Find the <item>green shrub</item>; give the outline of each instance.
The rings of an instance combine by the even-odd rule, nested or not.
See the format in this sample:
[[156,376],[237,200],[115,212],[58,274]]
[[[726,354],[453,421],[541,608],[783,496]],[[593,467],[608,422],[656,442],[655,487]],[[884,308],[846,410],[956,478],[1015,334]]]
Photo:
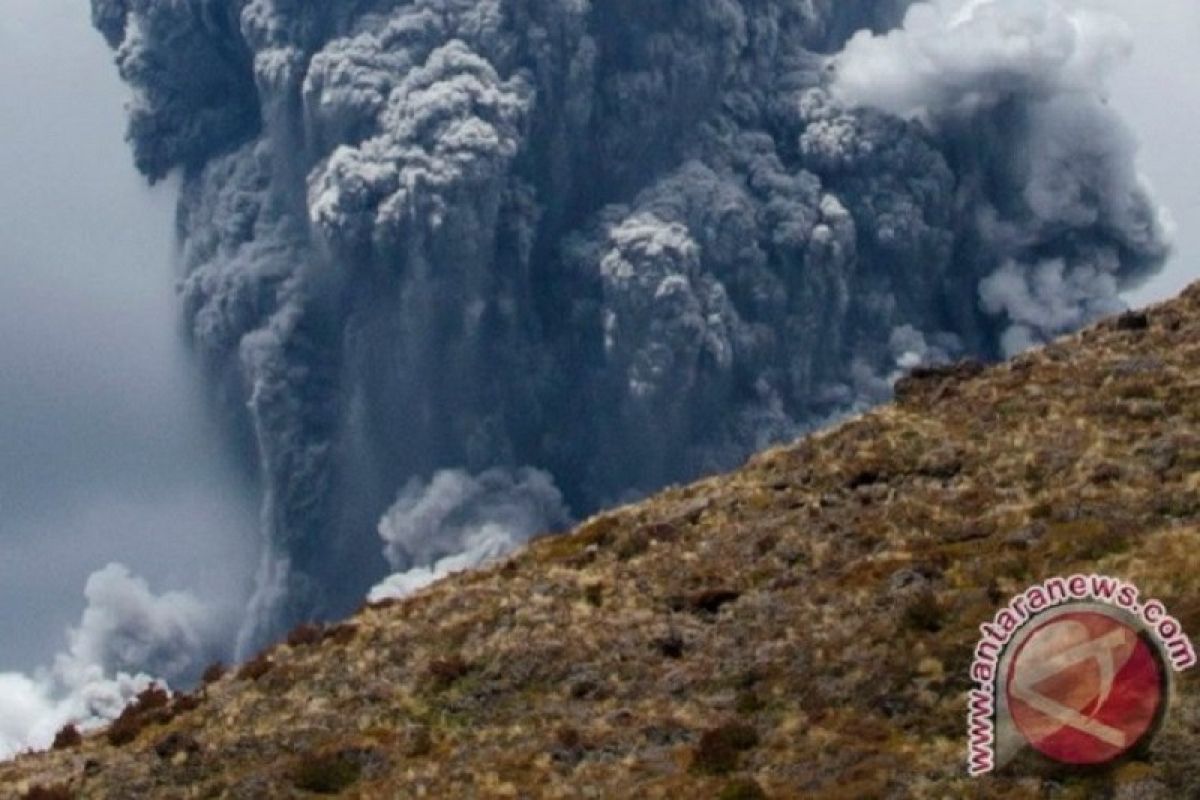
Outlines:
[[361,766],[344,752],[309,755],[297,766],[293,774],[293,784],[299,789],[319,794],[337,794],[352,785],[360,778]]
[[767,800],[767,795],[755,780],[749,779],[739,779],[731,782],[723,788],[718,796],[718,800]]

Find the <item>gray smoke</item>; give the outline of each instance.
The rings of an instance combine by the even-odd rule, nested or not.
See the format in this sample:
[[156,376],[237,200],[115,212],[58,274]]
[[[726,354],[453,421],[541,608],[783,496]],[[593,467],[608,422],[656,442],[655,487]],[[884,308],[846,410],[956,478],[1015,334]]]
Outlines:
[[385,542],[385,557],[396,572],[371,590],[368,599],[372,601],[407,595],[446,575],[475,567],[511,552],[537,533],[560,529],[570,523],[570,515],[550,474],[527,468],[512,473],[496,468],[473,477],[460,470],[442,470],[428,482],[413,477],[381,521],[377,530]]
[[[1085,3],[1049,2],[1045,0],[939,0],[913,6],[900,28],[879,36],[860,31],[835,60],[834,94],[844,102],[869,105],[906,118],[920,119],[925,126],[960,148],[1003,123],[1004,138],[982,177],[1001,181],[1008,191],[971,198],[978,219],[976,236],[999,267],[978,285],[982,310],[1008,320],[999,349],[1008,356],[1122,308],[1119,293],[1134,276],[1165,257],[1162,224],[1135,169],[1136,142],[1106,101],[1105,80],[1131,49],[1124,22]],[[1016,200],[1020,213],[1007,213],[998,205]]]
[[78,625],[68,631],[67,648],[56,657],[53,664],[31,675],[0,672],[0,760],[26,747],[48,747],[58,729],[69,723],[91,728],[115,717],[139,691],[154,683],[185,682],[195,677],[195,665],[218,652],[222,624],[212,608],[186,592],[152,593],[147,583],[120,564],[111,564],[91,575],[85,589],[87,606]]
[[[1131,139],[1104,104],[1103,74],[1127,46],[1119,27],[1071,0],[947,0],[912,6],[902,0],[312,0],[92,0],[93,14],[133,91],[129,134],[138,167],[153,181],[176,169],[183,177],[178,226],[186,277],[181,286],[191,335],[263,475],[265,550],[245,646],[297,618],[346,610],[387,571],[374,529],[401,489],[447,469],[502,476],[517,491],[523,464],[548,472],[575,514],[736,463],[749,452],[887,394],[897,372],[923,360],[1007,353],[1086,321],[1159,265],[1166,254],[1157,211],[1135,176]],[[431,570],[468,543],[460,525],[388,526],[384,533],[394,568]],[[417,487],[400,498],[420,504]]]

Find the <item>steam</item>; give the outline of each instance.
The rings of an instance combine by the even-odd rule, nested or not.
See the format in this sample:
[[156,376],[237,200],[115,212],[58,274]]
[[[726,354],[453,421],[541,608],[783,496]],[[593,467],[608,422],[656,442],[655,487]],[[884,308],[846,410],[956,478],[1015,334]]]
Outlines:
[[1014,97],[1046,100],[1069,94],[1094,95],[1105,86],[1115,67],[1127,60],[1132,47],[1127,26],[1119,17],[1083,3],[1050,0],[933,0],[911,6],[900,28],[878,35],[860,30],[836,58],[835,94],[847,103],[868,105],[904,117],[919,115],[933,121],[951,115],[970,116],[1004,104]]
[[84,591],[88,603],[78,626],[68,631],[66,650],[57,656],[52,665],[31,676],[15,673],[0,673],[0,758],[9,757],[25,747],[47,747],[60,728],[69,723],[88,728],[115,717],[136,694],[152,683],[185,682],[214,650],[222,633],[216,614],[189,593],[173,592],[155,595],[144,580],[132,575],[123,565],[111,564],[91,575]]
[[1112,274],[1091,265],[1084,265],[1068,272],[1064,260],[1044,261],[1031,268],[1010,262],[986,279],[980,286],[980,294],[984,308],[992,314],[1005,314],[1013,322],[1002,336],[1002,346],[1006,355],[1013,355],[1081,325],[1088,320],[1120,310],[1121,306]]
[[[1008,320],[999,342],[1002,354],[1012,355],[1123,307],[1119,294],[1131,278],[1165,259],[1163,219],[1147,199],[1148,191],[1135,169],[1136,141],[1106,103],[1106,80],[1131,51],[1130,35],[1123,20],[1087,4],[1036,0],[939,0],[912,6],[901,27],[885,34],[857,33],[834,61],[833,94],[845,103],[866,105],[919,121],[961,148],[970,137],[987,136],[1003,123],[1013,126],[998,149],[1005,157],[983,165],[991,180],[1002,179],[1014,196],[978,203],[977,237],[1001,265],[978,285],[982,310]],[[998,206],[1017,199],[1021,213],[1004,215]],[[1079,231],[1090,232],[1076,243],[1061,242]],[[1046,241],[1060,240],[1051,256],[1043,251]]]
[[451,573],[473,568],[508,554],[537,534],[554,532],[566,526],[571,519],[551,476],[542,471],[526,468],[511,473],[496,468],[474,477],[460,470],[439,471],[428,483],[416,478],[409,482],[379,524],[379,533],[385,543],[385,556],[396,573],[370,591],[370,601],[407,595]]
[[390,570],[398,573],[374,593],[398,592],[516,546],[537,529],[708,471],[733,466],[750,452],[886,396],[900,369],[970,353],[994,358],[1083,323],[1160,265],[1166,252],[1157,210],[1135,173],[1133,140],[1104,103],[1104,78],[1129,48],[1122,28],[1081,1],[1037,0],[908,3],[901,0],[641,2],[442,0],[300,3],[283,0],[208,0],[202,3],[93,0],[93,14],[136,97],[129,115],[135,163],[151,180],[182,173],[179,225],[186,321],[216,391],[262,472],[264,540],[256,594],[241,639],[243,650],[295,620],[345,611]]

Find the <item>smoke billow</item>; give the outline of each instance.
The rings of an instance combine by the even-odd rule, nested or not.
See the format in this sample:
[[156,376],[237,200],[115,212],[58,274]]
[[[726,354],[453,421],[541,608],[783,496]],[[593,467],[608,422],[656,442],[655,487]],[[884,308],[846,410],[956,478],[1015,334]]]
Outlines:
[[222,625],[213,610],[192,595],[182,592],[152,593],[147,583],[119,564],[111,564],[91,575],[84,591],[88,603],[78,626],[68,630],[67,648],[55,658],[53,664],[31,676],[18,673],[0,673],[0,759],[27,747],[47,747],[57,730],[68,723],[89,727],[115,717],[139,691],[152,683],[184,682],[195,677],[196,666],[218,651]]
[[460,470],[443,470],[427,482],[413,477],[381,520],[377,531],[386,543],[385,554],[391,567],[398,571],[372,590],[368,599],[375,600],[406,595],[447,574],[468,569],[509,553],[534,535],[567,525],[571,517],[551,476],[542,471],[525,468],[512,473],[496,468],[473,477]]
[[[1119,290],[1160,263],[1166,254],[1160,220],[1135,169],[1136,142],[1106,101],[1105,81],[1131,48],[1123,21],[1085,5],[1029,0],[939,1],[912,6],[901,27],[881,35],[858,32],[834,62],[833,94],[843,102],[869,105],[906,118],[916,118],[956,152],[976,151],[971,170],[957,169],[977,219],[975,238],[984,255],[998,267],[978,285],[982,311],[1008,321],[998,343],[1003,354],[1015,353],[1121,308]],[[984,181],[998,183],[1001,190],[977,191]]]
[[294,619],[346,609],[386,572],[375,530],[379,517],[389,565],[419,581],[502,549],[575,514],[724,466],[845,410],[886,397],[897,370],[966,353],[993,357],[1037,342],[1112,308],[1117,292],[1153,272],[1166,254],[1156,209],[1135,175],[1132,140],[1104,102],[1104,75],[1128,47],[1119,25],[1068,0],[697,0],[356,0],[334,3],[299,0],[92,0],[93,14],[134,94],[128,130],[137,165],[151,180],[182,173],[178,229],[186,275],[181,286],[191,336],[263,472],[265,548],[245,646]]

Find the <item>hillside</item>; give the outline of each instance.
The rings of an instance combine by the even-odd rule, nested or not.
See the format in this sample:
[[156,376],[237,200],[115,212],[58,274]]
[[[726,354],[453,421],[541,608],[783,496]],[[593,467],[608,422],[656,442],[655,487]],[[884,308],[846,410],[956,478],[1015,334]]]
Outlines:
[[978,781],[965,777],[964,738],[968,665],[981,624],[1011,595],[1048,576],[1082,570],[1120,575],[1162,599],[1193,635],[1200,634],[1200,295],[1199,283],[1173,302],[1115,319],[991,369],[968,365],[909,376],[897,387],[897,402],[797,443],[760,454],[743,468],[592,518],[568,536],[542,539],[500,566],[451,578],[405,601],[374,606],[330,629],[303,628],[256,660],[181,698],[150,697],[119,728],[0,766],[0,797],[59,787],[64,798],[302,797],[317,789],[353,797],[875,798],[1200,797],[1200,688],[1195,670],[1180,677],[1171,715],[1151,750],[1116,768],[1081,777],[1038,766]]

